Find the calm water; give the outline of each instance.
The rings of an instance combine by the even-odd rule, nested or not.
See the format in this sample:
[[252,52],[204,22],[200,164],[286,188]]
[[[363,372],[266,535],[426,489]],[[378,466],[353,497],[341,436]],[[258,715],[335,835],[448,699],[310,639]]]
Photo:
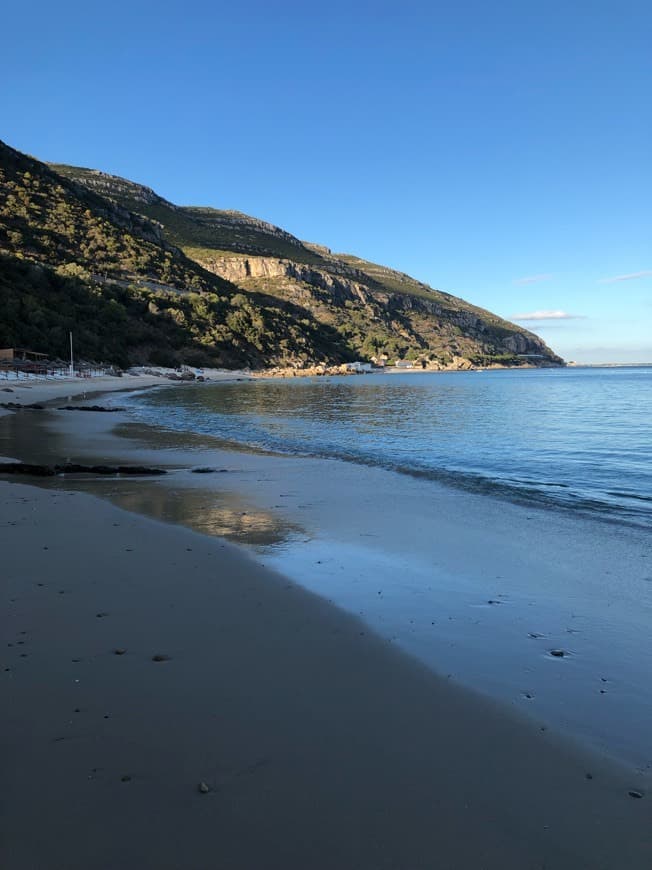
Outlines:
[[645,525],[652,519],[652,367],[631,368],[544,370],[385,375],[247,382],[166,389],[132,397],[133,413],[143,422],[181,431],[193,431],[276,451],[340,458],[360,463],[378,465],[520,500],[524,499],[583,510],[609,518]]

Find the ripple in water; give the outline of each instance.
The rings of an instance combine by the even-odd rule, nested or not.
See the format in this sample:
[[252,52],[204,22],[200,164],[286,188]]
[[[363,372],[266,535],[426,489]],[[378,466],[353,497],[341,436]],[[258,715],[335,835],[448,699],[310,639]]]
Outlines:
[[166,389],[131,397],[132,414],[142,422],[179,431],[192,431],[269,450],[341,459],[385,467],[507,497],[588,511],[610,518],[647,525],[652,517],[652,367],[633,368],[540,370],[384,375],[244,382]]

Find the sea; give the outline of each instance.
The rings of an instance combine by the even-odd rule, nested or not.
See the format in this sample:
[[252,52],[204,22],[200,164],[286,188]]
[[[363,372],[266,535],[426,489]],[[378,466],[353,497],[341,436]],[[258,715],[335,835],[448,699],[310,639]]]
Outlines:
[[508,499],[586,513],[607,520],[647,526],[652,519],[652,366],[633,367],[502,370],[438,373],[379,373],[357,376],[263,380],[154,391],[132,397],[131,410],[134,419],[158,427],[213,436],[225,441],[280,453],[338,459],[354,463],[377,466]]
[[[139,454],[145,462],[167,462],[171,472],[163,479],[95,482],[119,505],[237,542],[262,564],[359,619],[362,626],[442,676],[509,707],[541,728],[559,732],[629,764],[641,777],[652,771],[652,535],[652,367],[498,370],[440,373],[402,372],[340,377],[263,379],[170,386],[106,398],[127,409],[127,424],[115,432],[156,453]],[[201,465],[228,473],[194,474]]]

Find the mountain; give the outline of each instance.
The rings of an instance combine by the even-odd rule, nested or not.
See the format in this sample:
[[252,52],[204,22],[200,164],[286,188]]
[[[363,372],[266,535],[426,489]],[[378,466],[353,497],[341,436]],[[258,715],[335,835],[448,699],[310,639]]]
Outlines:
[[334,363],[375,356],[414,359],[429,367],[458,367],[471,364],[562,364],[561,360],[536,336],[458,298],[433,289],[401,273],[300,240],[276,226],[234,211],[176,206],[142,185],[91,169],[43,164],[0,143],[0,346],[26,346],[64,357],[69,329],[74,329],[79,355],[113,362],[239,366],[304,365],[321,362]]
[[65,358],[68,351],[68,331],[74,330],[78,356],[121,364],[142,363],[264,367],[270,364],[303,359],[352,359],[352,352],[338,332],[318,323],[296,305],[279,306],[275,300],[256,293],[244,293],[231,283],[208,272],[166,241],[158,224],[64,178],[45,165],[0,143],[0,346],[25,346]]

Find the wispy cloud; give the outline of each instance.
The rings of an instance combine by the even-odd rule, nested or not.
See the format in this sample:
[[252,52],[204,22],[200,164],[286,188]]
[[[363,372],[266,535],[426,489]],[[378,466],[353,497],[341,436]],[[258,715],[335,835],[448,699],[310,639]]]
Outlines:
[[638,279],[652,276],[652,270],[642,270],[640,271],[617,276],[600,279],[598,283],[606,283],[606,284]]
[[582,319],[584,315],[576,315],[570,314],[561,310],[539,310],[531,312],[512,314],[510,319],[514,321],[538,321],[561,320]]
[[526,285],[536,283],[543,281],[550,280],[553,276],[550,274],[536,274],[538,275],[527,276],[516,279],[512,282],[517,285]]

